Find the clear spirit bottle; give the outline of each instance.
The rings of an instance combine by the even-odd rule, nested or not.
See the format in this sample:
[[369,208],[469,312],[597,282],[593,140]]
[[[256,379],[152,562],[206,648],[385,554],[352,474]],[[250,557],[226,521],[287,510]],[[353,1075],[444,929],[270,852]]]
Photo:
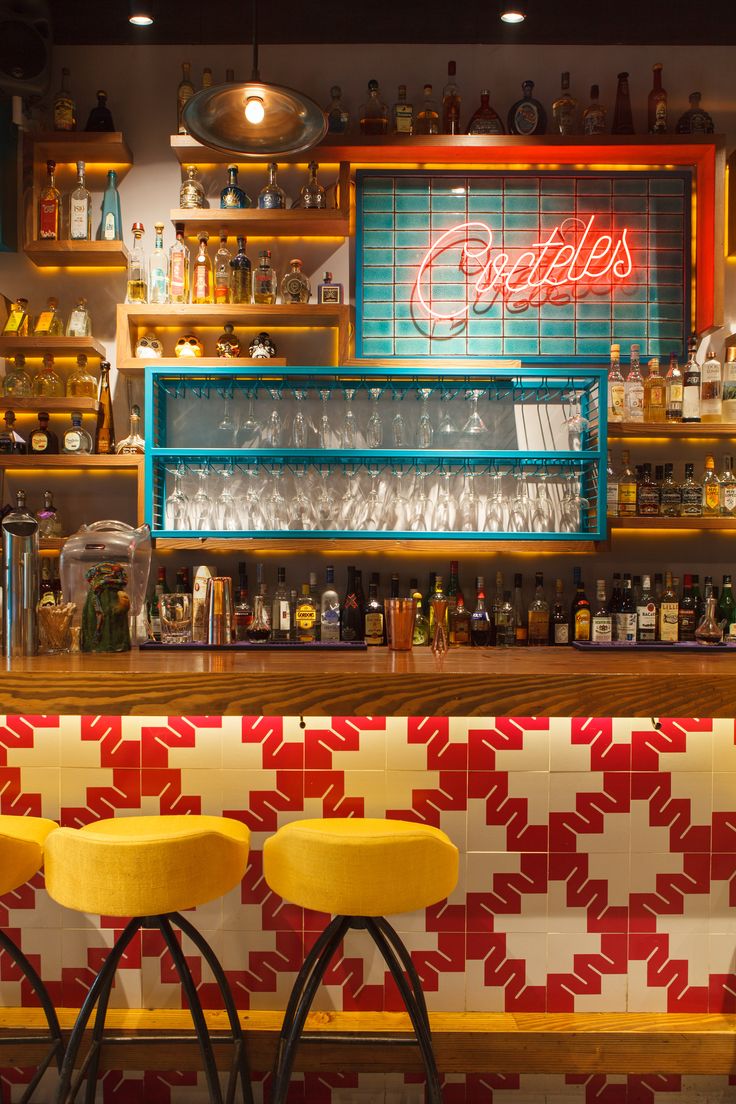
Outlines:
[[184,240],[184,223],[176,223],[176,239],[169,252],[170,296],[170,303],[175,304],[189,303],[191,254]]
[[286,195],[282,188],[278,185],[277,178],[277,174],[278,166],[276,162],[270,162],[268,169],[268,181],[261,190],[258,197],[258,209],[286,209]]
[[250,198],[244,190],[238,184],[238,165],[229,165],[228,168],[229,179],[228,183],[222,190],[220,196],[220,207],[228,209],[245,209],[251,207],[251,202]]
[[440,133],[440,118],[438,106],[433,97],[433,85],[425,84],[423,88],[423,98],[415,119],[415,133],[421,135],[434,135]]
[[64,332],[64,328],[63,321],[58,311],[58,299],[55,297],[48,297],[46,309],[39,313],[33,331],[35,336],[61,336]]
[[334,643],[340,641],[340,600],[334,586],[334,566],[327,566],[326,571],[325,586],[320,596],[320,638],[323,643]]
[[561,76],[561,89],[560,96],[553,102],[552,113],[555,126],[555,132],[565,135],[577,134],[577,101],[569,92],[569,72],[563,72]]
[[623,422],[624,408],[624,391],[625,383],[620,366],[620,346],[612,343],[611,348],[610,364],[608,378],[608,422]]
[[148,303],[148,277],[146,259],[142,239],[144,231],[143,223],[135,222],[132,227],[133,243],[128,262],[128,276],[126,294],[126,303]]
[[259,253],[259,264],[253,275],[253,298],[255,303],[273,305],[276,301],[276,275],[271,264],[271,250],[264,250]]
[[273,640],[278,641],[288,640],[291,636],[292,620],[291,611],[290,594],[285,582],[285,567],[277,567],[277,583],[272,598],[271,634]]
[[333,85],[330,90],[330,102],[325,109],[328,125],[328,132],[335,134],[344,134],[348,132],[350,125],[350,115],[343,102],[341,86]]
[[155,233],[155,243],[149,261],[149,303],[154,304],[167,304],[169,300],[169,266],[168,257],[163,245],[164,224],[156,223],[154,227]]
[[227,246],[227,233],[223,230],[220,234],[220,243],[214,257],[214,297],[216,303],[227,304],[231,302],[231,267],[232,255]]
[[185,209],[200,209],[206,206],[204,187],[198,177],[198,169],[194,165],[190,165],[186,167],[187,176],[182,183],[180,189],[180,208]]
[[644,422],[644,384],[640,368],[640,345],[632,344],[631,349],[629,370],[624,385],[624,417],[627,422]]
[[701,370],[696,357],[697,342],[694,337],[689,340],[688,359],[683,372],[683,388],[682,421],[688,423],[700,423]]
[[86,353],[77,355],[77,365],[72,374],[68,377],[66,385],[66,394],[70,397],[83,397],[96,398],[98,387],[96,378],[89,372]]
[[527,646],[549,646],[549,635],[550,613],[549,606],[544,595],[543,576],[542,572],[536,572],[535,577],[535,596],[529,605],[527,614],[528,632]]
[[200,231],[198,249],[193,268],[192,277],[191,300],[192,304],[205,304],[214,302],[213,289],[213,271],[212,262],[207,249],[209,234],[205,231]]
[[63,397],[65,392],[63,381],[55,369],[54,358],[52,354],[48,353],[43,357],[43,367],[36,373],[33,383],[34,395],[38,397]]
[[308,167],[308,179],[306,183],[302,188],[300,192],[300,205],[307,209],[324,209],[326,206],[326,196],[324,187],[317,181],[317,172],[319,167],[317,162],[311,161]]
[[682,421],[683,399],[683,375],[678,363],[677,354],[673,351],[670,355],[670,362],[666,378],[666,420],[678,422]]
[[722,419],[722,370],[721,365],[713,350],[709,349],[707,356],[701,367],[701,396],[700,407],[701,421],[705,423],[720,423]]
[[593,84],[590,90],[590,100],[583,112],[583,134],[587,135],[598,134],[606,133],[606,108],[600,103],[599,96],[599,85]]
[[476,135],[491,134],[505,134],[505,128],[501,118],[489,103],[490,93],[488,89],[482,89],[480,95],[480,104],[469,120],[467,133]]
[[16,352],[12,362],[13,366],[5,375],[3,382],[3,396],[23,398],[31,397],[33,393],[32,381],[30,376],[25,370],[25,355]]
[[648,127],[649,133],[666,133],[668,129],[667,120],[667,109],[668,103],[666,90],[662,86],[662,64],[658,63],[653,66],[653,86],[648,97]]
[[310,281],[302,271],[302,260],[293,258],[290,262],[290,268],[282,278],[280,287],[282,303],[287,304],[308,303],[311,293]]
[[177,125],[178,133],[185,134],[186,130],[182,117],[183,109],[186,103],[194,94],[195,90],[191,78],[191,64],[188,62],[182,62],[182,78],[177,88]]
[[237,251],[234,257],[230,260],[231,274],[231,302],[236,303],[250,303],[252,299],[252,268],[251,263],[245,252],[246,239],[243,235],[237,238]]
[[690,108],[681,116],[676,127],[676,133],[699,134],[714,134],[714,125],[712,117],[700,106],[701,92],[694,92],[689,95]]
[[365,103],[360,108],[360,129],[362,134],[374,136],[386,134],[388,129],[388,108],[381,98],[378,81],[373,79],[368,82],[368,95]]
[[452,59],[448,64],[448,78],[443,90],[442,109],[442,133],[456,135],[460,133],[460,121],[461,95],[456,80],[456,63]]
[[546,113],[541,103],[533,97],[534,82],[526,79],[522,84],[523,97],[510,107],[508,115],[508,130],[510,134],[525,135],[542,134],[546,133]]
[[73,413],[71,416],[71,427],[64,431],[62,449],[62,453],[81,454],[91,454],[92,450],[92,439],[90,435],[82,426],[82,418],[80,413]]
[[82,160],[76,163],[77,169],[77,183],[69,198],[69,236],[71,240],[91,240],[91,195],[86,187],[85,170],[85,164]]
[[733,470],[733,458],[729,455],[723,456],[723,468],[719,478],[721,489],[721,515],[729,517],[736,516],[736,481]]
[[141,424],[140,409],[139,405],[133,405],[130,414],[130,422],[129,433],[126,437],[119,441],[115,447],[115,453],[120,454],[143,454],[145,451],[145,442],[140,431]]
[[92,331],[91,318],[87,304],[87,300],[83,297],[79,297],[75,306],[70,313],[66,328],[66,337],[84,337],[91,336]]
[[40,193],[38,214],[39,226],[39,240],[59,240],[60,234],[61,195],[56,186],[55,179],[56,162],[52,160],[47,160],[47,181]]
[[112,168],[107,175],[107,185],[103,197],[101,212],[101,219],[97,233],[97,239],[108,241],[122,239],[122,226],[120,200],[117,188],[117,172]]
[[63,536],[63,526],[62,521],[53,499],[53,492],[46,490],[43,496],[44,499],[43,506],[36,514],[39,527],[39,537],[52,538]]
[[400,136],[411,135],[413,132],[413,105],[407,101],[407,89],[405,84],[398,85],[397,100],[392,107],[392,120],[391,131],[393,135]]

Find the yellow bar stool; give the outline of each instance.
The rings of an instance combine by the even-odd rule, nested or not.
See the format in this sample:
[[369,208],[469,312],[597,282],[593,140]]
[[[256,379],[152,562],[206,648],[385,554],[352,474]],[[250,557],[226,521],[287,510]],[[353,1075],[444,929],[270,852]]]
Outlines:
[[[26,816],[0,815],[0,896],[12,891],[23,885],[42,868],[44,860],[44,848],[49,835],[59,827],[55,822],[44,818]],[[10,957],[31,985],[43,1009],[50,1034],[38,1038],[24,1037],[23,1042],[50,1042],[49,1050],[20,1098],[21,1104],[25,1104],[30,1100],[35,1089],[53,1059],[61,1070],[64,1045],[56,1012],[44,983],[27,957],[7,933],[0,929],[0,946]],[[7,1038],[3,1041],[13,1043],[13,1039]]]
[[[49,838],[46,855],[46,884],[49,894],[62,905],[81,912],[131,918],[110,950],[81,1007],[64,1056],[56,1104],[72,1102],[86,1076],[86,1104],[94,1101],[107,1008],[114,977],[122,955],[139,928],[159,929],[172,958],[191,1013],[202,1058],[211,1104],[232,1103],[239,1081],[246,1104],[253,1102],[241,1025],[226,976],[209,943],[180,912],[218,898],[237,885],[245,873],[249,850],[249,829],[236,820],[214,816],[140,816],[100,820],[78,829],[60,828]],[[218,985],[229,1020],[234,1052],[225,1098],[219,1082],[212,1043],[194,981],[172,924],[190,939],[210,967]],[[90,1048],[74,1080],[74,1072],[85,1029],[97,1005]],[[161,1043],[173,1041],[159,1036]]]
[[[285,1104],[295,1055],[310,1006],[332,957],[349,928],[364,929],[369,933],[389,968],[411,1020],[427,1077],[427,1097],[432,1104],[440,1104],[443,1096],[433,1051],[427,1008],[420,981],[405,945],[384,915],[420,910],[447,897],[458,881],[458,850],[444,832],[429,826],[397,820],[350,818],[328,818],[298,821],[287,824],[266,840],[264,850],[264,876],[270,888],[284,899],[311,910],[334,915],[307,955],[295,982],[284,1017],[274,1065],[271,1104]],[[334,1033],[330,1040],[347,1040],[349,1036]]]

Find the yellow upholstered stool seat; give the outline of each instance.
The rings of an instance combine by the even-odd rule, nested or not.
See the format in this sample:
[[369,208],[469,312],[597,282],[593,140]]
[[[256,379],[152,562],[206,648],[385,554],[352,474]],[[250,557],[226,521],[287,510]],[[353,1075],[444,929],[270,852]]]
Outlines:
[[199,905],[222,896],[240,882],[246,870],[249,850],[249,829],[234,819],[212,816],[139,816],[100,820],[78,829],[59,828],[48,840],[46,858],[46,884],[49,894],[62,905],[82,912],[118,916],[151,916],[172,913]]
[[326,818],[296,821],[285,825],[264,843],[264,876],[270,888],[287,900],[312,910],[340,915],[379,916],[422,909],[445,898],[455,887],[458,875],[458,850],[444,832],[431,826],[403,821],[366,818]]
[[43,865],[44,847],[47,837],[59,827],[54,821],[40,817],[0,815],[0,896],[15,889],[27,882]]

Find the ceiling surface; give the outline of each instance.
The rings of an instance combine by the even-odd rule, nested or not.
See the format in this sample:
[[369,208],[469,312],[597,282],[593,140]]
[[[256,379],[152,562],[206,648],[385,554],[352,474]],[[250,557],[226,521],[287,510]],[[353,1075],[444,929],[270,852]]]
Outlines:
[[[590,0],[527,0],[528,18],[523,24],[511,27],[500,23],[497,0],[463,0],[455,5],[437,0],[370,0],[359,3],[332,0],[310,3],[283,0],[269,4],[258,3],[258,33],[261,43],[446,43],[593,44],[597,43],[710,45],[736,44],[736,0],[708,0],[699,6],[688,0],[620,0],[606,5]],[[252,39],[251,0],[217,0],[213,5],[200,0],[154,0],[155,23],[149,28],[135,28],[128,23],[129,0],[50,0],[55,41],[60,44],[196,44],[249,43]]]

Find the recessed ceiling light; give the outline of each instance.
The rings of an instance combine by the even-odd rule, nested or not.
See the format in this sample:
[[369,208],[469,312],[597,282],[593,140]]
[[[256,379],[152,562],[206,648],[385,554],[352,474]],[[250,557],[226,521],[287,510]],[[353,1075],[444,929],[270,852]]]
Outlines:
[[524,21],[526,17],[526,12],[525,5],[517,3],[508,2],[503,2],[501,5],[500,19],[504,22],[512,24],[520,23]]
[[154,22],[153,15],[153,6],[151,0],[131,0],[130,7],[129,22],[136,26],[149,26]]

